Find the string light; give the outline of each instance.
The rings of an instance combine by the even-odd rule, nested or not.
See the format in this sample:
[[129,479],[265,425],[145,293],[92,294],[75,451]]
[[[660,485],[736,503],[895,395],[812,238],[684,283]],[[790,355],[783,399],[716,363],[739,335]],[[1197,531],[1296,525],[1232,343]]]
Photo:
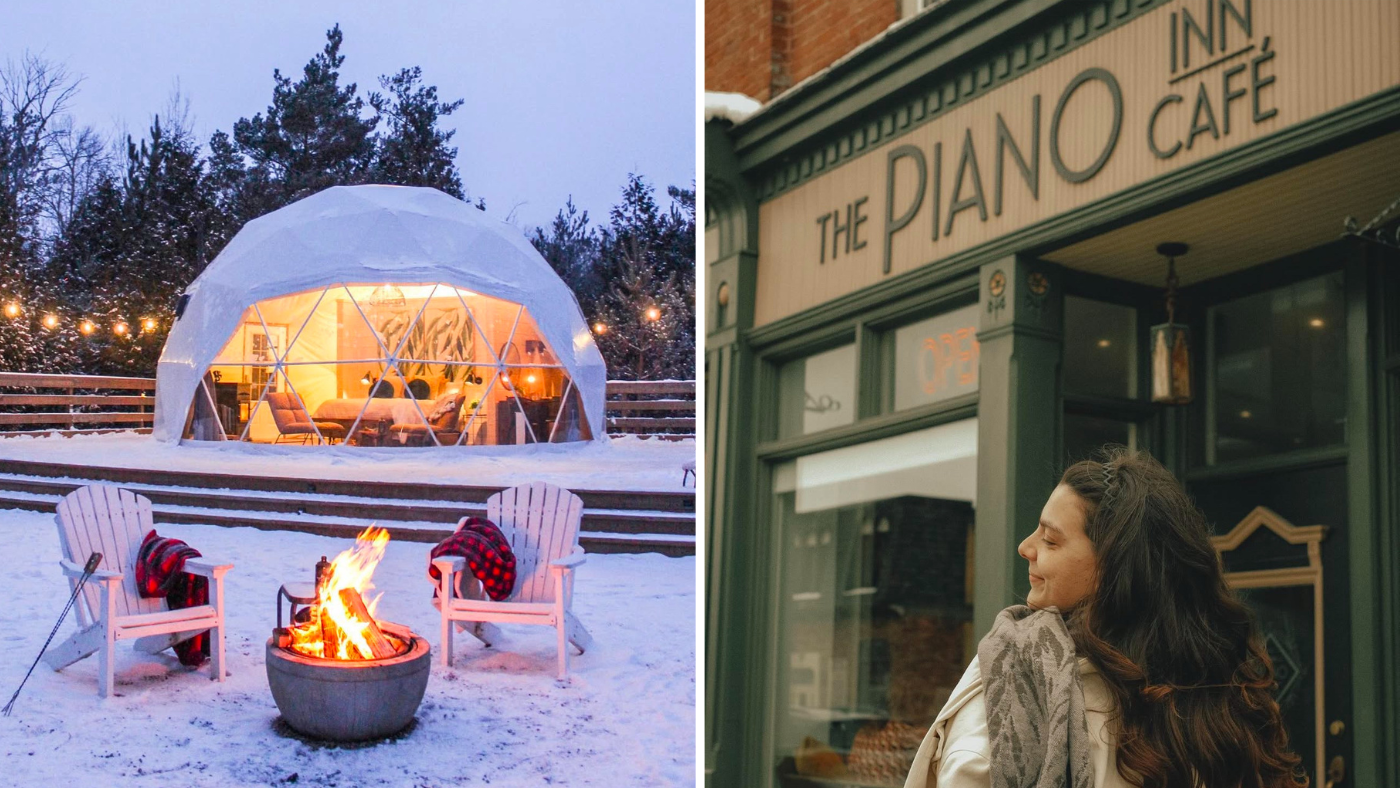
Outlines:
[[44,327],[51,330],[57,327],[59,321],[57,316],[51,313],[48,313],[42,319],[42,323]]
[[660,316],[660,310],[656,307],[653,306],[648,308],[645,313],[646,318],[651,321],[659,320]]
[[4,308],[4,314],[10,318],[14,318],[20,315],[21,309],[17,303],[13,302],[8,302]]
[[118,322],[113,327],[114,333],[119,336],[126,336],[129,331],[129,327],[127,323],[123,322]]
[[600,321],[595,323],[593,327],[596,334],[602,335],[607,333],[607,325]]
[[80,322],[79,327],[80,332],[85,335],[91,335],[95,329],[95,324],[90,320],[85,319]]
[[144,332],[152,332],[156,330],[157,326],[157,322],[154,318],[142,318],[142,327]]

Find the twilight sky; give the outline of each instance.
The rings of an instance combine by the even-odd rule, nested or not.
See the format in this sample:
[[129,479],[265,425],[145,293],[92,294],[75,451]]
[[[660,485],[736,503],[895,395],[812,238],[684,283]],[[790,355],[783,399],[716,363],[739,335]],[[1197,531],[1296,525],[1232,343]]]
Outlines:
[[176,85],[189,101],[194,131],[203,144],[217,128],[231,133],[234,121],[265,111],[271,100],[274,67],[297,81],[306,62],[325,45],[325,31],[338,22],[344,34],[342,84],[357,83],[360,96],[379,89],[378,77],[417,64],[442,101],[466,100],[444,125],[457,129],[458,165],[467,194],[486,197],[489,214],[502,219],[514,207],[516,223],[525,228],[547,224],[571,195],[595,223],[604,223],[630,172],[639,172],[655,185],[663,207],[668,184],[690,188],[695,178],[695,6],[693,0],[603,0],[599,2],[458,0],[375,2],[364,0],[229,0],[225,2],[111,2],[107,0],[0,0],[0,60],[20,58],[26,50],[62,64],[85,79],[70,111],[79,125],[91,125],[110,137],[123,127],[135,137],[144,136],[153,113],[163,112]]

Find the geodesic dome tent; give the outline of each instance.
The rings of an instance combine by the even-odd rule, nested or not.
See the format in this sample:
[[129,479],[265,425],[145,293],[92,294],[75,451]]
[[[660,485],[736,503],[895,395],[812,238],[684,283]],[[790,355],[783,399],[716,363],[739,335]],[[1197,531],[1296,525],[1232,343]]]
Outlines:
[[159,361],[154,436],[169,443],[184,439],[375,446],[490,445],[606,440],[604,416],[606,369],[572,292],[518,230],[453,197],[429,188],[368,185],[328,189],[247,223],[188,289]]

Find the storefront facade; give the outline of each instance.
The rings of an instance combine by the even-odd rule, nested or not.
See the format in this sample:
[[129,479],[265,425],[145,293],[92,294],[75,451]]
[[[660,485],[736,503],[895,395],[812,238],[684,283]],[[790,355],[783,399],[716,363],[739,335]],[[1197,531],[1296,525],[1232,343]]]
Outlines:
[[[1015,554],[1064,466],[1109,441],[1149,450],[1178,474],[1212,522],[1229,576],[1255,608],[1279,673],[1279,695],[1295,746],[1317,784],[1400,785],[1400,573],[1400,251],[1342,233],[1348,215],[1367,223],[1400,195],[1400,3],[1353,0],[1120,0],[1092,3],[953,0],[913,17],[736,124],[720,119],[706,124],[707,401],[706,767],[710,786],[902,785],[904,764],[997,612],[1027,593],[1024,563]],[[1183,242],[1176,319],[1191,328],[1192,402],[1176,406],[1153,404],[1149,326],[1164,322],[1162,242]]]

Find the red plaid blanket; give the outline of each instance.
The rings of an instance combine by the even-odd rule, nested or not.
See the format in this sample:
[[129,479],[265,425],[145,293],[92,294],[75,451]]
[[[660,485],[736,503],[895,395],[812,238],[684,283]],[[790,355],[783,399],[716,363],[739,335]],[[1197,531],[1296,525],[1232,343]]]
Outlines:
[[440,572],[430,561],[442,556],[460,556],[466,559],[468,568],[479,581],[489,598],[494,601],[501,601],[509,597],[514,588],[516,577],[516,559],[500,528],[485,518],[471,517],[466,519],[456,532],[433,548],[430,554],[428,573],[435,584],[435,593],[440,584]]
[[[139,595],[144,598],[166,597],[168,607],[173,610],[208,604],[208,580],[204,577],[192,575],[183,571],[185,561],[190,558],[201,557],[201,553],[180,540],[158,536],[153,529],[144,537],[135,566],[135,576]],[[210,656],[209,631],[205,630],[173,646],[182,665],[199,666]]]

